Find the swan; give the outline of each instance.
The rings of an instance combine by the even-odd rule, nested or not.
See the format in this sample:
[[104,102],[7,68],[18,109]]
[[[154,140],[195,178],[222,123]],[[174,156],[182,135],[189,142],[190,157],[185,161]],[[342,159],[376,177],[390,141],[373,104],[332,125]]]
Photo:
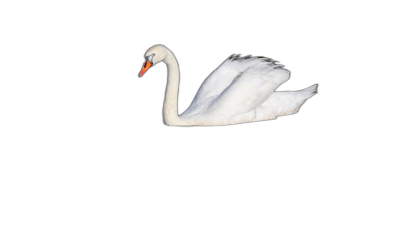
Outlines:
[[172,51],[163,45],[154,45],[147,50],[144,56],[145,61],[139,73],[139,78],[143,76],[149,69],[160,62],[164,62],[167,66],[168,77],[163,108],[163,120],[165,125],[172,126],[213,126],[238,124],[259,121],[271,120],[281,116],[297,113],[306,100],[317,94],[318,83],[302,90],[294,91],[275,91],[279,86],[290,78],[290,71],[286,69],[276,61],[270,58],[259,56],[246,56],[242,57],[238,54],[234,54],[230,56],[216,69],[206,78],[197,93],[189,108],[180,115],[178,115],[178,96],[180,77],[179,66],[177,60]]

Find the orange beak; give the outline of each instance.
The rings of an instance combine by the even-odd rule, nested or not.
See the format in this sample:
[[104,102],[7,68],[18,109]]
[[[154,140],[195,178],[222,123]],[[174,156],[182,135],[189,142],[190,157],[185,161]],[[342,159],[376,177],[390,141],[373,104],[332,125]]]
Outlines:
[[139,74],[139,78],[143,76],[146,71],[152,66],[152,63],[148,60],[145,61],[147,62],[144,62],[143,66]]

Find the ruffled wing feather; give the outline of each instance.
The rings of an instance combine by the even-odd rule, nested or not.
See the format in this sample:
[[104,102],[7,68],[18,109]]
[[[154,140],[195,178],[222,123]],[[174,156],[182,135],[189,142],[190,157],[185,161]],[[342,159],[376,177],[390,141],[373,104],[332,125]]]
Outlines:
[[264,102],[273,91],[282,83],[289,79],[290,71],[283,69],[283,65],[276,64],[277,61],[264,57],[256,57],[248,56],[240,57],[240,55],[231,55],[204,81],[196,95],[191,105],[181,116],[185,117],[194,116],[200,114],[203,116],[206,114],[221,117],[229,117],[250,111]]

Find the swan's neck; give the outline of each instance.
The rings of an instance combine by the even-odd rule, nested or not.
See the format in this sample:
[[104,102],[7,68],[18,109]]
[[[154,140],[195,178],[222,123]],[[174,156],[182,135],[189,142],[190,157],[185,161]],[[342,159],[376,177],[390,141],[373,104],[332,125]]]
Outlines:
[[175,57],[172,52],[168,52],[163,62],[167,65],[168,74],[166,90],[164,103],[163,110],[163,120],[166,125],[184,125],[183,121],[178,115],[178,97],[180,77],[179,66]]

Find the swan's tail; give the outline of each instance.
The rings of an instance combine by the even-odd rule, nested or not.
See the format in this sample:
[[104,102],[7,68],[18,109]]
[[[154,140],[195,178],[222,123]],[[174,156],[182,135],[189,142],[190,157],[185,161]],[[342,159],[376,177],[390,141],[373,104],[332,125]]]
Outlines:
[[308,99],[317,94],[318,84],[315,84],[303,90],[293,91],[273,92],[267,100],[260,106],[256,110],[256,120],[258,121],[265,120],[274,119],[279,116],[290,115],[298,112],[300,108]]
[[313,96],[319,92],[317,92],[318,86],[318,84],[315,84],[305,89],[297,91],[295,92],[298,93],[300,95],[305,99],[311,98]]

